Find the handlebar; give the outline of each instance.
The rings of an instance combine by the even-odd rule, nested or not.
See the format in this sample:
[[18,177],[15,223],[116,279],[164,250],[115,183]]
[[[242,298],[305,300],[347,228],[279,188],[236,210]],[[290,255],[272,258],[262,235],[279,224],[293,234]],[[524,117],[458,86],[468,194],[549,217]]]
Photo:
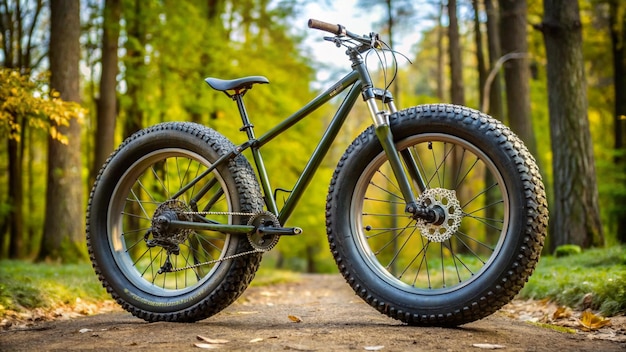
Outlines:
[[308,23],[308,27],[311,28],[320,30],[328,32],[337,35],[346,35],[347,33],[346,28],[339,24],[332,24],[322,21],[313,19],[309,19]]
[[368,35],[358,35],[349,31],[343,26],[339,24],[333,24],[318,20],[313,19],[309,19],[308,23],[308,27],[328,32],[333,34],[339,37],[346,36],[356,41],[362,45],[357,49],[360,53],[368,50],[371,48],[381,48],[383,43],[380,40],[378,34],[373,32]]

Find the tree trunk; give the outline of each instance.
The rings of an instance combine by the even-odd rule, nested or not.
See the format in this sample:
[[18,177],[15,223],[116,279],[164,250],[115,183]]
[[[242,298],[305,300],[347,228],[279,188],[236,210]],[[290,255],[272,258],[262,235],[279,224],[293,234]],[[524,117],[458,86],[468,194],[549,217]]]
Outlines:
[[448,27],[449,45],[450,66],[451,72],[451,101],[453,104],[464,105],[465,103],[463,78],[462,75],[462,67],[460,41],[457,14],[457,4],[456,0],[449,0],[448,3],[449,29]]
[[[480,18],[480,4],[479,0],[472,0],[472,4],[474,11],[474,27],[475,37],[474,35],[476,50],[476,54],[478,74],[478,80],[479,102],[483,103],[484,88],[487,77],[488,74],[484,56],[483,41]],[[482,109],[486,108],[481,106],[480,108]]]
[[544,0],[544,17],[541,27],[544,36],[547,58],[548,91],[553,162],[553,178],[555,194],[552,214],[551,245],[553,250],[556,246],[567,244],[576,244],[583,247],[598,246],[604,243],[598,203],[598,197],[593,150],[587,113],[587,105],[586,82],[582,49],[582,28],[579,11],[578,1],[568,0]]
[[23,246],[23,197],[22,156],[20,152],[20,142],[14,139],[8,139],[9,169],[9,202],[12,206],[8,216],[9,230],[9,258],[14,259],[21,258]]
[[[497,61],[501,56],[499,28],[500,24],[500,18],[498,13],[498,9],[494,6],[494,2],[491,0],[484,0],[486,14],[487,16],[487,36],[489,55],[489,70],[493,70]],[[488,109],[490,115],[502,121],[504,115],[503,110],[502,91],[500,74],[496,74],[491,84],[490,91]],[[482,87],[483,91],[486,87]]]
[[[528,58],[521,58],[507,61],[504,66],[506,93],[506,99],[508,111],[508,123],[511,128],[524,142],[533,155],[537,155],[536,143],[532,125],[529,82],[531,76]],[[528,54],[527,29],[527,5],[526,0],[499,0],[501,18],[501,46],[503,54],[516,53]]]
[[[611,0],[610,5],[610,26],[614,65],[615,108],[614,129],[616,155],[614,159],[617,173],[622,175],[626,175],[626,7],[620,0]],[[626,186],[622,183],[621,190],[617,190],[615,198],[615,208],[614,212],[617,225],[617,238],[620,243],[626,244],[626,193]]]
[[92,170],[92,175],[95,176],[106,160],[114,147],[114,137],[117,113],[117,92],[116,88],[117,84],[118,62],[118,43],[120,28],[121,0],[106,0],[104,10],[104,18],[102,48],[100,91],[99,99],[97,103],[97,127],[95,135],[95,151],[94,164]]
[[125,138],[141,129],[143,125],[143,111],[140,106],[140,102],[143,97],[143,83],[145,80],[145,73],[146,69],[144,61],[145,43],[146,45],[144,17],[142,4],[142,0],[135,0],[133,9],[129,11],[126,20],[128,28],[128,36],[125,48],[127,53],[125,63],[126,71],[127,94],[130,99],[130,105],[127,110],[127,116],[125,120],[123,133]]
[[440,6],[438,15],[437,28],[437,66],[436,75],[437,89],[436,93],[439,101],[444,101],[444,80],[443,76],[444,66],[444,50],[443,46],[444,30],[442,23],[442,21],[444,10],[444,5],[442,1],[439,5]]
[[[8,2],[4,1],[0,2],[0,41],[4,67],[18,69],[20,73],[25,74],[37,66],[38,61],[33,59],[32,51],[35,46],[35,37],[40,35],[35,33],[39,25],[39,20],[43,5],[42,0],[38,0],[26,6],[22,1]],[[16,116],[14,122],[21,127],[21,141],[7,139],[8,165],[8,203],[13,205],[5,218],[0,221],[0,236],[3,236],[0,248],[0,258],[5,252],[3,246],[5,242],[4,237],[7,231],[9,236],[8,247],[8,254],[11,259],[23,258],[27,253],[25,244],[25,218],[23,210],[24,200],[24,153],[26,141],[24,137],[30,129],[28,124],[23,123],[23,117]],[[13,130],[12,134],[18,133],[17,130]]]
[[[84,213],[81,170],[80,137],[80,125],[78,119],[71,119],[69,126],[57,126],[60,132],[68,137],[69,143],[65,145],[54,139],[49,137],[48,166],[48,185],[46,193],[46,208],[44,232],[39,259],[74,261],[85,258],[84,243]],[[50,30],[50,53],[49,57],[51,74],[50,83],[51,88],[59,92],[62,100],[80,102],[79,75],[80,43],[79,44],[80,28],[79,1],[50,0],[51,13]]]

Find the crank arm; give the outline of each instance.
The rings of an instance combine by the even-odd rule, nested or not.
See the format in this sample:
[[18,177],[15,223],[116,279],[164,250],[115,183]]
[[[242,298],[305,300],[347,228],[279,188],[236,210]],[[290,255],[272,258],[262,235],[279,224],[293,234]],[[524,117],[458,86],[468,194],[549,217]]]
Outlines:
[[257,229],[257,233],[262,234],[286,236],[291,236],[298,235],[302,233],[302,229],[298,227],[287,228],[283,227],[277,228],[279,227],[268,227],[262,226]]

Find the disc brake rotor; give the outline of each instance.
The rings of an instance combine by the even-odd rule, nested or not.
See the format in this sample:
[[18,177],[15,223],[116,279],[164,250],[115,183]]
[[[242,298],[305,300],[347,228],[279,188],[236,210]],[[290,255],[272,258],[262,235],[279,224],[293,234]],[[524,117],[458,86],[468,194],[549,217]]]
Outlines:
[[417,219],[417,226],[420,230],[423,236],[432,242],[442,242],[448,240],[457,231],[460,226],[463,213],[455,192],[452,190],[440,188],[433,188],[423,192],[417,200],[422,204],[433,209],[437,207],[442,208],[444,217],[443,222],[439,221],[437,224],[428,222],[422,219]]

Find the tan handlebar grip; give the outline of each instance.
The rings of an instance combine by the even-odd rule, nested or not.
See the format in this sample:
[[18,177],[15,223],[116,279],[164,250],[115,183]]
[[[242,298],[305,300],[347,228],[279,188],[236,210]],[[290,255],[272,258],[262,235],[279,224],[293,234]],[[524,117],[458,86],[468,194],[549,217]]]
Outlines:
[[343,33],[343,28],[341,25],[337,24],[332,24],[325,22],[313,19],[309,19],[308,23],[308,27],[311,28],[321,30],[337,35],[339,35]]

